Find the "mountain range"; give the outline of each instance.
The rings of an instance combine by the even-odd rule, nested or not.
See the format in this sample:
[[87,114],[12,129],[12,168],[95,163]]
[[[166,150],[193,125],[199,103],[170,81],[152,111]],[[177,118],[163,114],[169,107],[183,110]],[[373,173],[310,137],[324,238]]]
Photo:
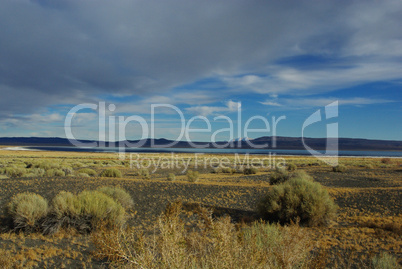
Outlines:
[[[132,144],[139,144],[146,148],[153,147],[157,148],[172,147],[168,145],[174,144],[173,148],[190,148],[194,147],[215,148],[253,148],[255,145],[263,149],[305,149],[302,138],[300,137],[285,137],[279,136],[275,137],[267,136],[254,139],[242,138],[226,141],[215,142],[215,146],[210,142],[194,142],[190,143],[186,141],[175,141],[162,138],[158,139],[131,140],[120,142],[121,146],[125,144],[128,148]],[[396,151],[402,151],[402,141],[380,140],[349,138],[338,138],[339,150],[373,150]],[[0,145],[17,146],[74,146],[67,138],[51,137],[0,137]],[[327,144],[332,142],[324,138],[304,138],[304,143],[314,150],[325,150]],[[119,142],[100,142],[98,143],[107,147],[118,146]],[[76,140],[82,143],[87,143],[99,142],[94,140]],[[274,141],[277,146],[272,146]]]

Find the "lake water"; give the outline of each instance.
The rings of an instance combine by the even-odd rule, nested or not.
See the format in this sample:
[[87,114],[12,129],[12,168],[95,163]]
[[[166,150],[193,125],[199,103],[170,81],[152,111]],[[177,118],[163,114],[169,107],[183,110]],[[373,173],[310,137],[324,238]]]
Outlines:
[[[214,149],[208,148],[204,149],[196,148],[126,148],[121,152],[132,153],[193,153],[226,154],[260,154],[267,155],[271,154],[280,155],[285,155],[308,156],[312,154],[306,150],[297,150],[275,149]],[[120,151],[118,147],[107,147],[87,148],[52,146],[34,146],[32,147],[24,147],[25,149],[32,150],[61,151],[91,152],[106,152],[119,153]],[[341,151],[338,152],[338,156],[358,156],[365,157],[363,156],[372,157],[402,157],[402,151]],[[316,150],[324,155],[325,151],[324,151]],[[328,153],[334,155],[336,152]]]

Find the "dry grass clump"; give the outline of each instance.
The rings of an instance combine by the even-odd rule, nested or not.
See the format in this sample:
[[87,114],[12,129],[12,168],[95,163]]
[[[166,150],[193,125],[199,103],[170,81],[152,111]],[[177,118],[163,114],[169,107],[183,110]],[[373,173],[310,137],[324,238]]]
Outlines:
[[7,206],[7,214],[12,218],[15,229],[19,230],[21,229],[30,231],[38,228],[39,222],[42,218],[46,216],[48,212],[48,202],[41,196],[37,194],[28,192],[24,192],[13,196],[11,200]]
[[103,171],[102,172],[100,175],[102,177],[108,177],[121,178],[122,176],[122,174],[118,169],[114,168],[109,168],[111,169],[107,169]]
[[364,227],[366,227],[374,229],[381,229],[383,230],[392,232],[400,236],[402,236],[402,223],[399,217],[399,220],[384,222],[374,218],[375,219],[368,218],[368,219],[359,224],[359,226]]
[[90,176],[97,176],[97,172],[94,170],[90,168],[81,168],[83,169],[79,169],[78,172],[80,174],[86,174]]
[[106,186],[97,189],[98,191],[103,193],[114,199],[116,201],[120,203],[125,209],[129,209],[133,207],[134,206],[134,202],[130,194],[123,189],[119,187],[112,187]]
[[199,173],[198,171],[188,170],[187,173],[187,178],[189,182],[194,182],[198,181],[199,177]]
[[282,227],[276,224],[272,225],[261,222],[254,223],[250,226],[238,227],[232,223],[229,217],[224,217],[213,221],[211,213],[205,209],[199,210],[197,228],[189,229],[185,227],[184,221],[181,217],[182,211],[181,203],[177,202],[167,207],[166,212],[159,217],[157,227],[152,235],[146,236],[133,229],[119,230],[101,229],[96,231],[92,237],[96,250],[96,256],[103,259],[107,258],[115,267],[136,268],[309,268],[309,252],[312,247],[312,242],[307,235],[304,229],[296,225]]
[[262,200],[258,203],[258,211],[262,217],[270,221],[285,223],[294,222],[300,220],[300,223],[312,226],[321,225],[325,224],[335,217],[335,213],[337,207],[327,192],[319,183],[315,182],[303,175],[299,174],[280,184],[273,187]]

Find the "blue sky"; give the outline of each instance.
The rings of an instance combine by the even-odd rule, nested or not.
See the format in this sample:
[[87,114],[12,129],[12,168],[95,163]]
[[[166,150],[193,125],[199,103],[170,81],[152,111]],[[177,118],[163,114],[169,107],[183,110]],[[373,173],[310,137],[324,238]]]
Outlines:
[[[192,121],[190,128],[206,129],[206,119],[211,125],[211,131],[192,132],[191,140],[209,141],[213,133],[230,126],[224,116],[233,122],[233,133],[221,131],[215,140],[227,140],[244,135],[247,119],[258,116],[248,127],[261,130],[246,135],[252,138],[273,134],[273,119],[284,118],[277,124],[276,135],[298,137],[302,135],[303,122],[314,112],[335,101],[339,102],[338,117],[329,121],[324,120],[306,128],[303,135],[311,137],[326,137],[326,123],[338,122],[339,137],[402,140],[402,31],[402,3],[398,1],[135,1],[86,1],[4,0],[0,12],[0,137],[25,136],[65,137],[65,119],[71,109],[80,104],[114,104],[116,109],[107,113],[106,127],[109,131],[109,120],[137,116],[143,118],[149,127],[154,123],[156,138],[187,139],[179,136],[182,129],[179,113],[169,108],[157,110],[151,122],[151,104],[168,104],[176,107],[183,115],[186,124]],[[76,138],[99,139],[99,110],[79,110],[72,119],[72,131]],[[125,138],[138,139],[147,134],[137,122],[131,121],[125,127]],[[265,118],[271,130],[264,130],[265,122],[260,118]],[[113,124],[117,137],[120,133],[117,125]],[[241,107],[241,120],[237,117]]]

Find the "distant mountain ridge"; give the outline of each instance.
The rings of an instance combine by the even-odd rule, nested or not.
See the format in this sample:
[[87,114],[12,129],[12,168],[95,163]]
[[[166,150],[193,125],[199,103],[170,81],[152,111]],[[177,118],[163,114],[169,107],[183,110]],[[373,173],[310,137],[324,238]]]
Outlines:
[[[141,147],[148,148],[152,146],[156,148],[161,147],[170,147],[169,144],[174,144],[173,148],[191,148],[195,147],[216,148],[254,148],[250,143],[256,145],[263,149],[298,149],[303,150],[305,148],[301,137],[286,137],[278,136],[274,139],[270,136],[265,136],[254,139],[246,139],[242,138],[229,141],[223,141],[215,142],[215,146],[210,142],[199,142],[175,141],[162,138],[158,139],[133,140],[124,141],[121,143],[131,144],[143,143]],[[339,150],[373,150],[396,151],[402,151],[402,141],[388,140],[378,140],[350,138],[338,138]],[[68,139],[56,137],[0,137],[0,145],[19,146],[73,146]],[[310,147],[316,150],[325,150],[327,143],[327,138],[304,138],[304,142]],[[103,144],[107,147],[114,146],[118,146],[120,142],[101,142],[93,140],[76,140],[79,142],[88,144],[89,143],[98,142]],[[273,148],[273,143],[276,139],[276,146]]]

